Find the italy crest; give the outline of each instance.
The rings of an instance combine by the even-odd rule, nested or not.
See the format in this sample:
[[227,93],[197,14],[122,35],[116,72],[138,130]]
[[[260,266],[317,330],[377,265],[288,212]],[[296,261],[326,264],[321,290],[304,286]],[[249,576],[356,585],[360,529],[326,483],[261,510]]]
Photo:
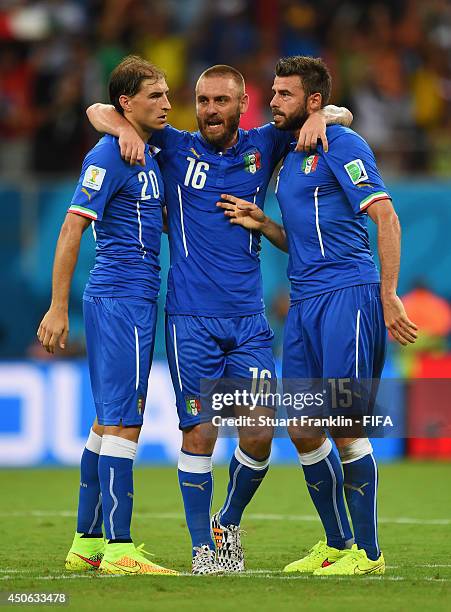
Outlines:
[[315,171],[319,160],[319,155],[311,155],[309,156],[304,158],[303,162],[302,163],[302,170],[305,174],[309,174]]
[[253,174],[257,172],[261,167],[261,154],[258,150],[248,153],[243,156],[244,162],[244,169],[248,172]]

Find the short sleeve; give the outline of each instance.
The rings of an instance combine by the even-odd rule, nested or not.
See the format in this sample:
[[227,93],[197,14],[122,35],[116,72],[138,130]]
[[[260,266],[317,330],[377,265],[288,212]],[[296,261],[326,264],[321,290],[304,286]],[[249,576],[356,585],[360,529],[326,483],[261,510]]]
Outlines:
[[88,153],[84,160],[80,177],[68,211],[98,221],[102,219],[106,205],[120,188],[123,180],[122,166],[124,162],[121,159],[116,142],[99,144]]
[[353,209],[356,214],[364,212],[374,202],[385,199],[391,199],[377,167],[374,155],[366,141],[357,134],[351,131],[347,131],[335,138],[329,145],[329,151],[323,157],[343,189]]
[[268,148],[274,164],[276,164],[289,152],[291,143],[294,139],[293,132],[281,130],[276,128],[274,123],[272,122],[255,129],[257,134]]
[[169,125],[167,125],[164,129],[160,130],[156,130],[153,132],[149,142],[153,146],[163,150],[177,148],[180,144],[186,132],[181,131],[176,129]]

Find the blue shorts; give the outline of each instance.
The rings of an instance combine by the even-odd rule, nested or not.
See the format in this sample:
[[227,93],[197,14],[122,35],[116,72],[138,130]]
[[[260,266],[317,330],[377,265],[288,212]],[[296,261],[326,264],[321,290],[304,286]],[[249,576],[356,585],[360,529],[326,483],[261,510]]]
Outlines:
[[258,373],[257,377],[265,377],[275,382],[276,376],[272,345],[273,333],[264,314],[230,318],[220,318],[180,315],[166,315],[166,348],[181,429],[189,428],[211,418],[202,412],[200,405],[201,387],[201,380],[233,379],[250,380]]
[[134,302],[123,298],[111,298],[93,297],[84,295],[83,305],[88,358],[92,391],[99,425],[112,425],[137,426],[142,425],[147,393],[148,381],[153,354],[157,313],[157,305],[151,302],[138,301]]
[[380,296],[380,284],[367,284],[337,290],[293,303],[290,308],[285,325],[282,373],[284,382],[284,391],[295,386],[294,379],[342,379],[374,381],[376,385],[381,376],[385,357],[387,335]]

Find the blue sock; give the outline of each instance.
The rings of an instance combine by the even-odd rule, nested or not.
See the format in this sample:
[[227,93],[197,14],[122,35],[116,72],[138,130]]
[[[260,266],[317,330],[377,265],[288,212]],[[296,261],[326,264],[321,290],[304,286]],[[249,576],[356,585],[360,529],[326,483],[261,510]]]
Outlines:
[[346,511],[343,490],[343,474],[340,462],[332,449],[332,445],[329,439],[326,439],[322,446],[310,452],[299,454],[299,458],[302,465],[307,486],[312,500],[321,519],[326,535],[328,546],[342,550],[352,542],[352,533]]
[[113,435],[104,435],[103,439],[98,468],[101,488],[105,532],[107,540],[120,540],[131,541],[130,529],[133,505],[133,461],[136,455],[137,443]]
[[255,459],[251,457],[238,446],[234,454],[231,459],[229,467],[229,481],[226,500],[220,512],[219,520],[222,525],[239,525],[245,508],[251,500],[269,469],[269,457],[261,461]]
[[178,463],[178,477],[184,505],[186,521],[192,542],[192,547],[199,547],[205,544],[214,550],[215,546],[212,539],[210,517],[213,488],[212,465],[211,455],[197,455],[181,450]]
[[[380,553],[378,541],[377,518],[377,492],[378,474],[376,462],[370,450],[369,454],[354,460],[346,461],[341,452],[344,474],[344,485],[347,502],[352,521],[357,547],[365,550],[369,559],[374,560],[379,559]],[[362,444],[363,440],[356,440],[357,443]]]
[[102,531],[102,514],[100,484],[98,474],[98,464],[102,438],[91,429],[86,445],[82,455],[80,467],[80,485],[77,524],[77,532],[85,534],[103,536]]

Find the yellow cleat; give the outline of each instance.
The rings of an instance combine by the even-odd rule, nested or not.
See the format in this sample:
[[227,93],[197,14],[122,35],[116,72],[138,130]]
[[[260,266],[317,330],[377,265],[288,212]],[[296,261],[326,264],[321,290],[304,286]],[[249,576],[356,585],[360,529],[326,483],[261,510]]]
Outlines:
[[334,564],[343,555],[344,551],[328,546],[325,540],[321,540],[316,545],[312,547],[307,555],[299,560],[293,562],[284,567],[283,571],[288,573],[292,572],[311,573],[320,568]]
[[313,572],[313,576],[347,576],[370,575],[381,575],[385,573],[385,561],[382,552],[376,561],[368,559],[365,550],[359,549],[355,543],[351,549],[345,550],[341,558],[332,565],[325,567],[320,567]]
[[99,568],[100,572],[108,574],[133,575],[153,574],[154,575],[178,575],[178,572],[163,567],[149,561],[144,555],[149,553],[143,549],[143,544],[136,548],[133,543],[115,543],[115,544],[106,544],[104,556]]
[[90,571],[98,569],[102,561],[105,545],[104,537],[98,538],[83,538],[81,533],[76,533],[70,550],[67,555],[65,562],[65,568],[69,571]]

